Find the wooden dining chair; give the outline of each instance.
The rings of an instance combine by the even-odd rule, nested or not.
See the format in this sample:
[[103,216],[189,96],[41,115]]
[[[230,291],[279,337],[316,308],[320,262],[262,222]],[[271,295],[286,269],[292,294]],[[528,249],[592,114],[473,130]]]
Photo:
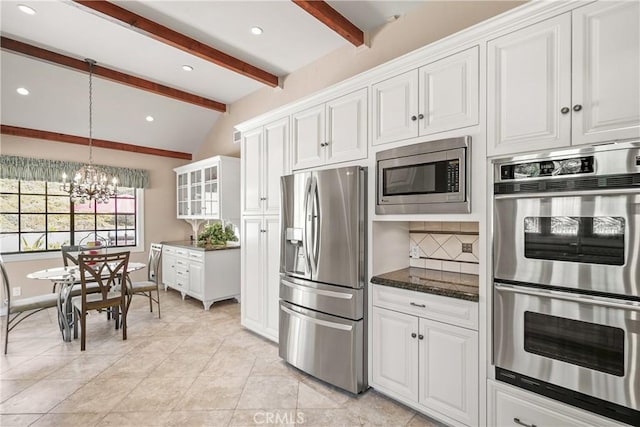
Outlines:
[[4,308],[6,308],[5,331],[4,354],[7,354],[8,344],[8,338],[9,332],[15,328],[18,324],[30,316],[40,311],[57,306],[58,296],[56,293],[49,293],[32,297],[23,298],[13,301],[11,299],[11,288],[8,276],[2,257],[0,255],[0,267],[3,284],[3,288],[5,300]]
[[152,243],[150,246],[147,269],[147,280],[138,282],[129,282],[129,293],[128,306],[129,306],[134,295],[145,295],[149,300],[150,312],[153,312],[153,301],[157,304],[158,317],[161,318],[160,303],[159,281],[161,256],[162,252],[162,245],[157,243]]
[[[74,311],[74,338],[78,336],[78,325],[81,330],[81,351],[85,351],[86,341],[86,317],[89,311],[93,310],[114,309],[115,328],[122,327],[123,340],[127,340],[126,331],[127,303],[126,285],[127,271],[130,252],[125,252],[107,254],[79,254],[78,259],[78,265],[81,281],[81,294],[72,299],[72,304]],[[94,281],[99,287],[99,292],[91,293],[88,284]]]

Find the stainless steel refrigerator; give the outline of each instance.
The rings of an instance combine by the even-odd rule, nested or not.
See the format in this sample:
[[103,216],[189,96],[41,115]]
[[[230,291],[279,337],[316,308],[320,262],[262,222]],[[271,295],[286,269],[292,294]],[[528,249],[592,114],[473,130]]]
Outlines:
[[366,278],[366,168],[354,166],[328,170],[296,173],[281,178],[282,230],[279,330],[279,355],[292,365],[322,380],[353,393],[359,393],[367,388],[366,359]]

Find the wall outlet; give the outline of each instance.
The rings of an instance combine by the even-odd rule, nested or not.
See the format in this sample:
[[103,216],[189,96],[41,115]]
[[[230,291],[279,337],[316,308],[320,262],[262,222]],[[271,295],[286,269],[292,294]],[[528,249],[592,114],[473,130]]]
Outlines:
[[410,248],[410,257],[415,259],[419,259],[420,257],[419,251],[419,247],[415,246]]
[[471,243],[462,243],[462,252],[465,253],[471,253],[473,252],[473,248]]
[[12,296],[21,296],[21,287],[13,287],[12,290]]

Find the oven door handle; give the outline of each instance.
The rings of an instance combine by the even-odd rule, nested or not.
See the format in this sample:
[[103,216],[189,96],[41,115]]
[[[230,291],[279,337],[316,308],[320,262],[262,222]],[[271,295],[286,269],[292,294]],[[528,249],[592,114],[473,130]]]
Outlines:
[[494,283],[495,289],[499,291],[549,298],[559,299],[579,303],[588,304],[626,310],[640,311],[640,302],[621,300],[596,296],[572,294],[566,292],[543,289],[532,288],[520,286],[503,284],[499,283]]
[[538,198],[561,197],[571,197],[605,195],[638,194],[639,187],[629,187],[631,188],[609,189],[579,190],[569,191],[531,192],[523,192],[504,194],[495,194],[494,197],[497,200],[503,199],[524,198]]

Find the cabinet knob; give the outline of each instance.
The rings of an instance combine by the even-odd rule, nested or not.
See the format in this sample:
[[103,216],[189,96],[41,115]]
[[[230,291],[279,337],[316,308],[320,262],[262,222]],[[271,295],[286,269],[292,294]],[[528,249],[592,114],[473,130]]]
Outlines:
[[417,336],[419,337],[418,338],[419,340],[423,340],[424,338],[425,337],[421,334]]
[[411,115],[411,120],[414,121],[418,120],[417,119],[417,116],[413,115],[412,117]]
[[423,114],[419,114],[418,117],[418,119],[424,119],[424,115]]
[[582,109],[582,105],[578,104],[576,104],[575,106],[574,104],[573,110],[577,112],[581,110]]
[[566,114],[570,112],[570,108],[568,107],[564,107],[561,109],[561,113],[564,114]]
[[416,336],[416,333],[411,333],[411,337],[414,338],[416,338],[417,334]]

